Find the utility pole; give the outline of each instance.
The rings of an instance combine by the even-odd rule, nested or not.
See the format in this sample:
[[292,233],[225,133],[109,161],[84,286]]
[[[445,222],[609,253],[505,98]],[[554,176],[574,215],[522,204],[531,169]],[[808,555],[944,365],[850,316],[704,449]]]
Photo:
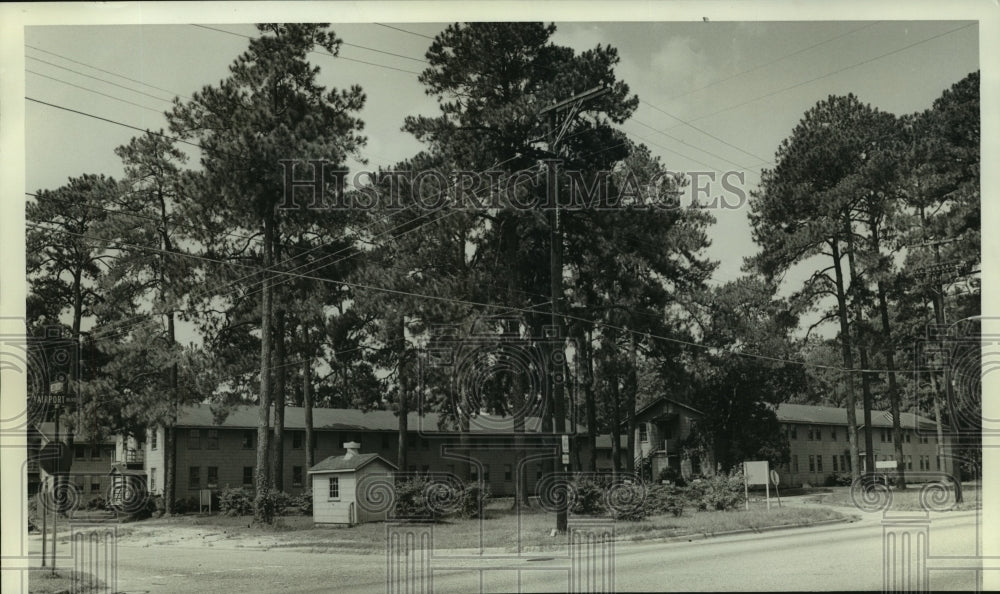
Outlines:
[[[933,277],[933,295],[932,304],[936,324],[942,332],[946,324],[944,293],[946,283],[941,278],[942,273],[948,271],[956,271],[959,277],[963,276],[961,269],[961,264],[949,263],[942,264],[940,257],[940,245],[957,241],[957,238],[946,239],[924,242],[913,247],[934,247],[934,265],[916,270],[916,275]],[[939,350],[942,356],[944,389],[946,402],[948,409],[954,411],[955,401],[951,373],[951,354],[942,338]],[[937,390],[935,390],[934,401],[937,420],[937,446],[938,456],[943,461],[947,461],[943,455],[944,449]],[[964,499],[961,483],[961,479],[953,474],[951,478],[955,489],[956,503],[962,503]],[[957,419],[952,419],[952,424],[956,423]],[[923,212],[921,208],[921,217],[923,220]]]
[[[558,201],[558,180],[555,174],[556,163],[552,163],[548,178],[550,182],[547,188],[549,205],[550,258],[551,323],[555,330],[557,340],[565,341],[566,337],[563,310],[564,293],[562,283],[563,270],[562,255],[563,240]],[[558,145],[583,104],[609,92],[607,87],[595,87],[539,111],[538,115],[548,119],[546,136],[547,152],[552,159],[558,159]],[[556,377],[563,374],[565,367],[564,363],[549,366],[550,393],[553,400],[554,430],[560,437],[559,467],[565,472],[569,472],[568,453],[564,448],[568,441],[566,429],[566,412],[563,381]],[[568,528],[568,509],[564,502],[557,511],[556,530],[563,534]]]

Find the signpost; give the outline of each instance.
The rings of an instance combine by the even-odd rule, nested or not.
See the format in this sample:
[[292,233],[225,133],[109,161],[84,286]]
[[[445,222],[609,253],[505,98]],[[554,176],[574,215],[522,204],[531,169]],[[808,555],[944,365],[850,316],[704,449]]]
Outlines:
[[896,462],[893,460],[887,460],[883,461],[876,461],[875,464],[876,471],[882,471],[883,480],[886,485],[888,485],[888,473],[884,471],[895,470],[896,468]]
[[770,472],[770,476],[771,482],[775,485],[776,491],[776,495],[778,503],[779,509],[781,506],[780,497],[780,493],[778,487],[780,481],[780,477],[777,471],[772,469]]
[[746,461],[743,463],[744,469],[745,487],[746,509],[749,510],[749,493],[748,488],[750,484],[759,485],[764,484],[766,489],[766,498],[767,509],[770,510],[769,491],[769,466],[767,461]]

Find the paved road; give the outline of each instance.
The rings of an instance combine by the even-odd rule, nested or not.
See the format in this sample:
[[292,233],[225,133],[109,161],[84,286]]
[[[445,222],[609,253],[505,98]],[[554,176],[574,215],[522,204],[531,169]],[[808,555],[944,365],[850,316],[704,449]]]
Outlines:
[[[883,528],[880,517],[870,516],[855,523],[688,541],[638,544],[616,543],[614,553],[614,589],[621,591],[854,590],[881,590],[883,586],[882,557]],[[256,550],[239,548],[163,546],[137,547],[124,542],[118,547],[118,590],[122,592],[311,592],[350,591],[385,592],[387,566],[384,554],[314,553],[285,549]],[[514,591],[566,591],[570,588],[568,562],[549,553],[539,553],[515,559],[434,560],[433,590],[437,592]],[[976,577],[972,571],[958,569],[940,570],[934,566],[962,567],[972,562],[935,559],[946,555],[971,557],[977,532],[974,513],[935,516],[931,523],[931,589],[976,589]],[[586,582],[573,582],[573,590],[588,590]]]

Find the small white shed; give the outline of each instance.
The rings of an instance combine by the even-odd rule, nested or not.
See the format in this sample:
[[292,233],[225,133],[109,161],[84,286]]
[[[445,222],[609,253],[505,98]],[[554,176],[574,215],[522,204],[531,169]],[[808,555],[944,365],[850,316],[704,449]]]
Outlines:
[[379,513],[371,512],[358,505],[357,498],[357,486],[364,476],[371,474],[387,474],[398,469],[395,465],[377,454],[363,454],[359,452],[360,444],[356,442],[348,442],[343,445],[347,451],[345,455],[328,457],[308,470],[311,479],[313,494],[313,517],[316,524],[352,525],[368,522],[385,520],[387,512],[383,511]]

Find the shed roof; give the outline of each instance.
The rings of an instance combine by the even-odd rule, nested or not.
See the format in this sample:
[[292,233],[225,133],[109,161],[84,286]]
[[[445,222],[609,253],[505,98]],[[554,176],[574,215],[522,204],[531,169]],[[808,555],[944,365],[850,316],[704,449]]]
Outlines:
[[336,456],[331,456],[318,463],[309,469],[308,473],[315,473],[330,472],[332,473],[356,471],[373,462],[379,461],[393,470],[397,469],[396,465],[375,453],[369,453],[367,454],[358,454],[348,457],[346,455]]
[[147,473],[143,470],[129,469],[124,463],[112,463],[111,470],[108,474],[119,474],[129,476],[136,476],[145,477]]

